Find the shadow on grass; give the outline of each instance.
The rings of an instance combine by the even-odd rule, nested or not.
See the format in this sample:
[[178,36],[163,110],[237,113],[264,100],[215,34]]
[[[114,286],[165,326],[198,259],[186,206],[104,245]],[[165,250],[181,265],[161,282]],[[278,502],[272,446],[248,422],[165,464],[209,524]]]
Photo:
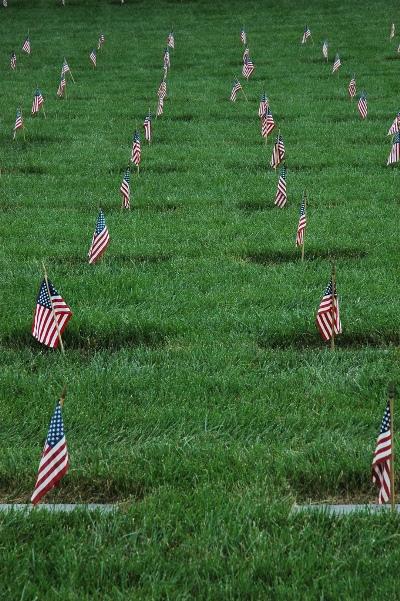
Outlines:
[[195,117],[191,114],[182,114],[180,115],[170,116],[167,120],[175,122],[175,121],[179,122],[180,121],[185,122],[189,122],[193,120],[194,118]]
[[276,209],[276,207],[273,202],[269,201],[261,202],[263,201],[256,201],[254,202],[244,202],[238,205],[238,208],[241,210],[249,213],[254,212]]
[[150,165],[143,169],[143,172],[154,173],[164,174],[173,173],[186,173],[189,171],[189,167],[187,165],[177,164],[153,164],[155,165]]
[[[330,343],[324,343],[317,331],[313,332],[292,332],[278,333],[274,332],[262,333],[259,337],[257,343],[260,348],[265,350],[274,349],[294,349],[300,350],[329,348]],[[337,337],[336,346],[337,349],[353,349],[369,347],[379,348],[391,346],[398,346],[400,343],[400,331],[385,331],[344,333]]]
[[[344,248],[327,250],[319,249],[306,248],[305,261],[320,260],[345,260],[362,259],[366,257],[367,253],[362,250],[354,248]],[[262,265],[273,265],[285,263],[300,262],[300,252],[295,250],[291,251],[272,251],[263,251],[247,254],[242,257],[245,260]]]

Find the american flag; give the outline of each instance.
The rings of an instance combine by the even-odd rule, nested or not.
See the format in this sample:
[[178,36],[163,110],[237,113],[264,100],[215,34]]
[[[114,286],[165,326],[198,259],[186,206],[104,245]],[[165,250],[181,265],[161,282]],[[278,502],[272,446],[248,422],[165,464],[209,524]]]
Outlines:
[[32,333],[33,337],[46,346],[53,348],[57,348],[59,341],[58,331],[61,336],[68,322],[72,316],[71,310],[49,280],[43,280],[39,290],[32,329]]
[[397,49],[397,52],[400,53],[400,43]]
[[168,70],[170,67],[170,57],[169,50],[168,46],[167,46],[164,51],[164,63],[163,61],[164,69]]
[[159,87],[157,94],[159,97],[160,98],[164,99],[166,97],[167,93],[167,85],[165,80],[162,80]]
[[245,61],[246,57],[250,56],[249,55],[249,49],[247,46],[244,50],[243,55],[243,64]]
[[163,113],[164,97],[162,96],[160,96],[158,100],[156,115],[157,117],[162,115]]
[[57,91],[57,96],[61,99],[64,95],[66,87],[66,80],[64,75],[62,75],[60,81]]
[[105,219],[103,211],[100,209],[97,221],[90,248],[88,254],[89,260],[89,264],[95,263],[102,255],[106,249],[109,244],[110,239],[108,229],[105,223]]
[[262,118],[261,123],[261,133],[262,137],[267,138],[267,137],[273,130],[275,126],[275,124],[270,107],[267,107],[267,108]]
[[399,131],[400,119],[400,112],[398,112],[389,130],[387,135],[392,135],[398,132]]
[[230,99],[233,102],[237,101],[236,100],[237,92],[242,89],[242,87],[238,79],[235,79],[231,92]]
[[336,54],[332,69],[332,73],[334,73],[340,68],[341,64],[341,63],[340,59],[339,54]]
[[28,54],[32,53],[31,52],[31,48],[29,36],[27,36],[24,42],[22,47],[22,51],[26,52]]
[[35,92],[35,93],[32,106],[32,111],[31,109],[32,115],[36,115],[39,111],[44,102],[44,99],[41,92],[39,88],[37,88]]
[[390,33],[390,39],[392,39],[395,35],[395,25],[396,24],[392,23]]
[[245,45],[247,42],[247,35],[243,28],[242,30],[241,28],[240,37],[240,39],[243,44]]
[[388,158],[387,165],[397,162],[400,160],[400,132],[398,132],[394,135],[392,147],[390,154]]
[[174,40],[174,35],[173,31],[171,31],[168,36],[167,39],[167,46],[173,49],[174,49],[175,45]]
[[15,52],[13,52],[10,57],[10,65],[11,69],[15,70],[16,68],[16,63],[17,61]]
[[304,30],[304,31],[301,44],[305,44],[308,38],[311,37],[311,32],[308,26],[306,26]]
[[327,341],[331,339],[333,334],[337,335],[342,332],[342,328],[340,319],[339,306],[336,290],[333,293],[333,284],[331,279],[324,293],[317,312],[316,320],[316,324],[321,336],[324,341]]
[[287,201],[286,177],[286,166],[282,165],[279,176],[276,195],[274,204],[280,208],[284,207]]
[[243,66],[242,73],[243,76],[248,80],[254,69],[255,68],[250,56],[246,56]]
[[139,166],[141,159],[141,148],[140,135],[138,131],[135,131],[133,137],[131,155],[131,162],[137,166]]
[[305,201],[304,196],[300,208],[300,214],[299,219],[296,236],[296,246],[303,246],[304,242],[305,232],[307,224],[306,210],[305,205]]
[[328,60],[328,42],[326,39],[323,43],[322,50],[323,57],[327,60]]
[[262,119],[268,107],[268,100],[264,91],[262,95],[261,95],[259,107],[258,112],[258,116]]
[[21,109],[17,109],[16,115],[16,119],[15,121],[13,139],[17,138],[16,137],[16,131],[19,129],[24,127],[23,122],[23,118]]
[[380,431],[378,436],[376,448],[374,452],[372,464],[372,482],[377,485],[379,489],[378,500],[379,504],[387,503],[391,497],[391,479],[392,443],[391,420],[390,401],[388,400],[381,424]]
[[94,67],[96,67],[96,53],[95,49],[93,49],[90,54],[89,57],[91,61],[92,62]]
[[358,102],[358,110],[361,118],[364,119],[367,117],[368,109],[367,104],[367,100],[365,92],[362,92]]
[[285,155],[285,148],[282,136],[279,133],[274,144],[271,160],[271,164],[270,162],[271,167],[276,168],[280,164],[283,159]]
[[103,33],[101,33],[98,40],[98,47],[96,48],[100,49],[103,45],[105,41],[105,37]]
[[128,167],[125,172],[121,185],[120,190],[122,197],[122,207],[125,208],[130,209],[130,171],[129,167]]
[[3,0],[3,7],[7,7],[8,5],[8,4],[7,0]]
[[61,408],[61,402],[58,401],[51,419],[49,428],[41,458],[38,473],[37,479],[31,499],[31,503],[35,505],[39,502],[46,493],[59,484],[62,477],[68,472],[69,466],[69,459],[63,423]]
[[145,137],[146,141],[151,142],[152,134],[152,122],[151,113],[149,109],[149,114],[145,117],[144,122],[144,127]]
[[64,57],[64,61],[62,67],[61,73],[61,77],[67,73],[70,72],[70,69],[68,64],[65,58]]
[[356,81],[355,76],[354,74],[350,81],[348,87],[348,91],[350,98],[353,98],[356,94]]

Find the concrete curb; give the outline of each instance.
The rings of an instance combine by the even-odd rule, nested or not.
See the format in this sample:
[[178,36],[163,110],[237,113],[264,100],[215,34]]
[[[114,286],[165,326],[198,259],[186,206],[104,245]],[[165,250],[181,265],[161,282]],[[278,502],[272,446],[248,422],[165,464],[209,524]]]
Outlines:
[[84,504],[39,504],[35,507],[30,504],[20,504],[0,504],[0,512],[9,512],[14,511],[27,512],[36,511],[59,512],[69,513],[76,510],[91,511],[98,511],[101,513],[111,513],[118,510],[118,506],[114,504],[98,504],[94,503]]
[[[374,514],[385,514],[391,511],[391,505],[389,504],[384,505],[370,504],[351,504],[347,505],[341,504],[336,505],[320,504],[313,505],[312,503],[307,505],[294,505],[291,510],[291,515],[304,512],[318,512],[333,515],[339,515],[339,516],[357,513]],[[396,513],[400,513],[400,504],[396,504],[395,509]]]

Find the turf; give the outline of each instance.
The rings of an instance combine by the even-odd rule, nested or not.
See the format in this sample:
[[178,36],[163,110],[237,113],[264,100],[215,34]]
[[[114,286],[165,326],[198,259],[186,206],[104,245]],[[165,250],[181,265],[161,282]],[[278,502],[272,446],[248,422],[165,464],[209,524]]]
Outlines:
[[[369,468],[389,380],[397,379],[399,333],[397,296],[399,215],[398,168],[385,167],[391,141],[384,136],[398,110],[398,38],[389,43],[389,28],[396,15],[394,2],[279,2],[126,2],[67,1],[65,10],[50,0],[9,0],[9,9],[1,11],[1,64],[2,78],[0,210],[1,255],[0,336],[0,500],[9,502],[29,500],[52,408],[64,382],[69,388],[63,413],[72,467],[59,488],[47,497],[54,502],[117,501],[124,506],[120,516],[0,516],[0,599],[179,599],[198,598],[357,599],[395,595],[398,577],[384,578],[398,555],[399,519],[390,517],[287,517],[292,502],[333,500],[374,501]],[[44,259],[51,279],[75,313],[65,334],[66,357],[38,346],[30,334],[31,321]],[[166,36],[172,25],[176,34],[164,116],[154,121],[154,144],[143,147],[141,173],[132,177],[132,212],[121,212],[118,189],[129,157],[132,133],[156,102]],[[277,177],[269,167],[272,139],[264,148],[257,116],[259,96],[265,88],[286,145],[289,201],[284,211],[273,208]],[[343,329],[334,354],[320,341],[314,323],[316,309],[330,276],[330,258],[336,259]],[[112,241],[102,263],[89,267],[86,256],[100,205],[104,210]],[[240,74],[242,51],[238,33],[244,24],[256,70],[235,104],[228,102],[233,77]],[[305,264],[301,264],[294,245],[302,189],[307,188],[309,198]],[[368,94],[369,117],[361,122],[354,102],[346,97],[351,74]],[[64,55],[74,75],[66,100],[58,100],[55,94]],[[35,85],[43,89],[47,118],[29,116]],[[18,105],[25,114],[26,138],[10,139]],[[106,40],[93,71],[88,56],[102,30]],[[299,46],[305,23],[310,27],[315,45]],[[30,58],[19,51],[28,28],[33,49]],[[329,65],[322,60],[321,43],[327,37],[331,47]],[[338,76],[330,73],[336,50],[343,61]],[[18,71],[9,71],[9,52],[17,51]]]

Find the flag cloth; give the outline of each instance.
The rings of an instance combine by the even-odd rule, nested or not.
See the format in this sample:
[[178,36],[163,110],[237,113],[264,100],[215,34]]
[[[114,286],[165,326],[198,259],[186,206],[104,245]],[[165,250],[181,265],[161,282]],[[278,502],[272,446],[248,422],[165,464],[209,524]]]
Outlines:
[[303,34],[301,43],[304,44],[305,44],[308,38],[311,37],[311,32],[308,26],[306,26]]
[[67,73],[70,72],[70,69],[68,64],[65,58],[64,57],[64,61],[62,67],[61,73],[61,77]]
[[237,92],[242,89],[242,87],[238,79],[235,79],[231,92],[230,99],[232,102],[236,102]]
[[24,42],[22,47],[22,51],[26,52],[27,54],[31,54],[31,46],[29,37],[28,35]]
[[167,39],[167,46],[173,49],[175,48],[174,36],[174,32],[172,31],[171,31],[168,36]]
[[264,91],[262,95],[261,95],[258,113],[259,118],[263,118],[266,111],[268,107],[268,100]]
[[286,178],[286,166],[282,165],[279,176],[276,195],[274,204],[280,208],[284,207],[287,201]]
[[108,229],[105,223],[105,219],[103,211],[100,209],[98,217],[90,248],[88,254],[89,260],[89,264],[95,263],[102,255],[106,249],[109,244],[110,239]]
[[358,102],[358,110],[361,118],[364,119],[368,116],[367,115],[368,111],[367,100],[365,92],[362,92]]
[[281,162],[285,156],[285,148],[282,136],[278,134],[273,148],[271,160],[270,164],[272,168],[276,168]]
[[131,162],[137,166],[139,166],[141,159],[141,148],[140,135],[138,131],[135,131],[133,137],[131,155]]
[[125,172],[121,185],[120,190],[122,197],[122,207],[125,208],[130,209],[130,171],[129,167],[128,167]]
[[3,0],[3,7],[8,7],[8,3],[7,0]]
[[303,246],[304,242],[305,232],[307,224],[307,219],[306,215],[305,202],[304,197],[303,197],[300,208],[300,215],[297,229],[296,238],[296,247]]
[[247,35],[243,28],[240,33],[240,39],[243,44],[246,45],[247,41]]
[[23,120],[22,111],[19,109],[17,109],[16,115],[16,119],[15,121],[13,139],[17,138],[16,137],[16,131],[24,126],[23,124]]
[[152,137],[152,119],[150,109],[149,112],[147,116],[145,117],[143,126],[144,125],[145,138],[150,144]]
[[335,336],[343,332],[340,319],[339,304],[336,291],[333,291],[333,284],[331,279],[324,293],[317,312],[316,320],[316,324],[321,336],[324,341],[327,341],[331,339],[334,331]]
[[44,99],[41,92],[39,88],[37,88],[35,92],[35,93],[32,106],[32,111],[31,109],[32,115],[36,115],[39,111],[44,102]]
[[96,66],[96,51],[93,49],[90,54],[89,57],[95,68]]
[[62,75],[60,81],[60,83],[57,90],[57,96],[60,98],[64,97],[64,95],[66,87],[66,80],[64,75]]
[[400,160],[400,132],[397,132],[394,137],[393,142],[392,148],[390,154],[388,158],[387,165],[397,162]]
[[17,61],[15,52],[13,52],[10,56],[10,65],[11,69],[15,70],[16,68]]
[[348,87],[348,91],[350,98],[353,98],[356,94],[356,81],[355,76],[354,74],[350,81]]
[[162,80],[159,87],[157,94],[159,97],[164,99],[166,97],[167,93],[167,85],[165,80]]
[[398,112],[389,130],[387,135],[392,135],[398,132],[399,131],[400,119],[400,112]]
[[160,96],[158,100],[156,115],[157,117],[162,115],[163,113],[164,97],[162,96]]
[[372,482],[377,485],[379,490],[378,497],[378,504],[389,503],[391,496],[391,484],[390,477],[391,471],[392,449],[391,415],[390,408],[390,401],[388,401],[386,407],[381,424],[380,431],[378,436],[376,448],[374,452],[372,464]]
[[327,60],[328,60],[328,46],[329,48],[328,42],[326,39],[323,43],[322,50],[323,57]]
[[249,49],[247,46],[244,50],[242,59],[244,64],[246,57],[250,56],[249,55]]
[[40,462],[37,479],[31,499],[31,503],[35,505],[39,502],[46,493],[59,484],[62,477],[68,472],[69,466],[69,459],[64,429],[60,402],[57,402],[54,413],[53,413]]
[[166,70],[170,69],[170,57],[169,50],[168,46],[167,46],[164,51],[163,65]]
[[332,69],[332,73],[334,73],[340,68],[341,64],[340,58],[338,54],[336,54]]
[[246,56],[243,66],[242,73],[243,76],[248,80],[255,68],[250,56]]
[[275,127],[275,123],[269,106],[268,106],[262,118],[261,123],[261,133],[262,137],[267,138],[268,135],[272,132]]
[[98,51],[103,46],[105,41],[105,37],[103,33],[101,33],[98,40]]
[[58,331],[61,336],[72,315],[72,311],[48,279],[48,289],[45,280],[43,280],[39,290],[32,328],[32,333],[33,337],[46,346],[53,348],[57,348],[59,341]]
[[390,39],[392,39],[395,35],[395,25],[394,22],[391,26],[390,35]]

